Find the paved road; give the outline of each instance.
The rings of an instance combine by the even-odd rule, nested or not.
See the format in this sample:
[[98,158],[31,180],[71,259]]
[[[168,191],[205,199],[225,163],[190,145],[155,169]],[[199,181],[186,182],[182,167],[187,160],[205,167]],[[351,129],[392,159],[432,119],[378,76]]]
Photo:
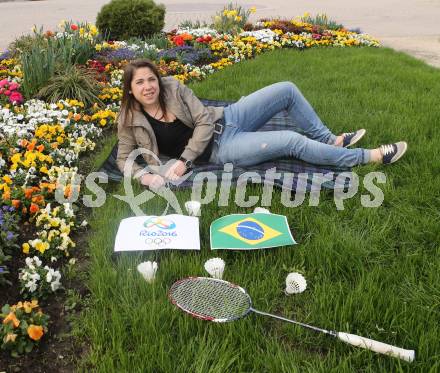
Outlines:
[[[302,14],[307,11],[313,14],[322,13],[350,28],[360,27],[364,31],[380,39],[383,44],[417,57],[434,66],[440,67],[440,0],[371,0],[363,2],[348,0],[318,0],[310,1],[298,0],[294,1],[280,0],[265,1],[261,0],[238,0],[237,3],[246,7],[256,6],[257,11],[252,20],[263,17],[272,17],[276,16],[291,17]],[[16,0],[0,0],[0,12],[2,20],[0,24],[0,50],[5,49],[14,38],[28,32],[34,24],[52,29],[63,19],[94,22],[99,9],[110,0],[42,0],[38,1]],[[230,1],[210,0],[163,0],[167,10],[165,30],[169,30],[175,27],[183,20],[207,20]]]

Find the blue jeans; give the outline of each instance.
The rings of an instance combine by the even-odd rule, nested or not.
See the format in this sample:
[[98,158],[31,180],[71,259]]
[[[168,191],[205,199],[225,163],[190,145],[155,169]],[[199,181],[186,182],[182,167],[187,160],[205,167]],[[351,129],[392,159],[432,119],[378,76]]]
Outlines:
[[[280,82],[268,86],[242,98],[237,102],[226,107],[224,113],[225,126],[219,141],[217,150],[211,158],[212,162],[223,164],[230,162],[238,166],[251,166],[266,161],[282,157],[294,157],[313,164],[347,167],[368,163],[370,156],[369,151],[364,149],[350,149],[334,146],[336,137],[323,123],[299,90],[292,82]],[[293,130],[255,132],[260,128],[271,118],[282,110],[286,109],[294,124],[305,134],[303,135]]]

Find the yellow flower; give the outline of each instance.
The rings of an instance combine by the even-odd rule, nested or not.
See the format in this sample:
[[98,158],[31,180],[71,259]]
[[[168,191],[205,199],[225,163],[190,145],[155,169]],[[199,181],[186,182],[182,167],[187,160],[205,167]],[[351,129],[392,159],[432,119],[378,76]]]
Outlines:
[[99,123],[100,123],[101,126],[105,126],[107,122],[106,119],[101,119]]
[[30,247],[29,243],[23,243],[22,245],[22,249],[23,253],[27,254],[29,253]]
[[11,178],[7,175],[5,175],[4,177],[3,175],[3,179],[7,184],[11,184],[12,182]]
[[40,168],[40,172],[43,173],[48,174],[48,170],[46,166],[44,166]]
[[37,250],[42,254],[49,248],[49,244],[48,242],[44,242],[40,241],[36,243],[35,248]]
[[33,308],[37,307],[38,305],[38,301],[34,300],[31,302],[24,302],[23,306],[25,313],[31,313]]
[[250,8],[249,11],[251,13],[255,13],[256,11],[256,7],[254,6]]
[[240,16],[236,16],[235,18],[235,22],[236,21],[238,22],[242,20],[242,17]]
[[5,336],[4,341],[4,343],[13,342],[15,342],[17,336],[18,335],[13,333],[9,333]]

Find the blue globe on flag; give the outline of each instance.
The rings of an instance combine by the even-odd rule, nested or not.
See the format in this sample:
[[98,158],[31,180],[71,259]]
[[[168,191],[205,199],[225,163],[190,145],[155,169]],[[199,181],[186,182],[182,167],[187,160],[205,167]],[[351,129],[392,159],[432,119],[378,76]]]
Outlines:
[[245,239],[250,240],[259,240],[263,238],[265,233],[263,227],[259,224],[253,221],[246,220],[242,222],[241,222],[237,225],[236,230],[239,236]]

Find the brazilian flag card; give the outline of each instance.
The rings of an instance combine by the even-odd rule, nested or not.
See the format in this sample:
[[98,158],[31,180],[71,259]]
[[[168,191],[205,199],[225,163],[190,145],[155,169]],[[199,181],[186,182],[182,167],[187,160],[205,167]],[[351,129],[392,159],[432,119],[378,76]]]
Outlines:
[[258,213],[250,214],[233,214],[222,217],[216,220],[211,224],[210,229],[211,250],[221,249],[238,250],[242,250],[261,249],[289,245],[296,244],[289,228],[286,216],[274,214]]

